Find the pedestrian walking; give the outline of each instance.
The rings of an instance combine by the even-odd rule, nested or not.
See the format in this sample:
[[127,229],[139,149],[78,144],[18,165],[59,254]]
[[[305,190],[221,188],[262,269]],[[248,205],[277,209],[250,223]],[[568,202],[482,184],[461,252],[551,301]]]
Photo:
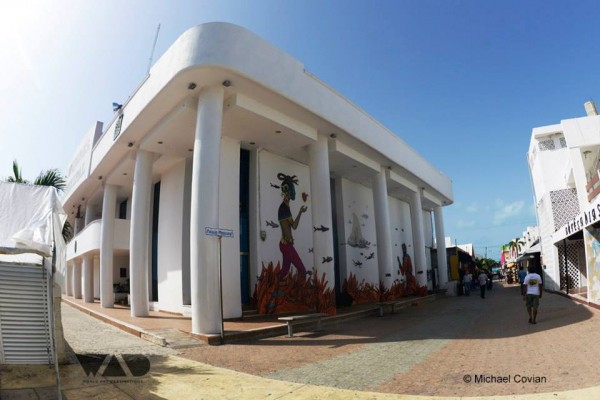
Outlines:
[[472,275],[469,270],[467,270],[463,278],[463,283],[465,297],[470,295],[471,284],[472,280]]
[[535,325],[539,306],[539,301],[542,296],[543,290],[543,285],[541,276],[537,273],[535,273],[535,267],[531,266],[529,269],[529,273],[525,276],[523,283],[521,287],[523,298],[526,302],[527,311],[529,316],[528,322]]
[[526,272],[521,264],[519,267],[518,276],[519,283],[521,287],[521,290],[523,290],[523,283],[525,278],[527,274],[527,270]]
[[478,279],[480,287],[480,295],[483,300],[485,298],[485,294],[488,277],[484,270],[481,270],[480,275],[479,273]]

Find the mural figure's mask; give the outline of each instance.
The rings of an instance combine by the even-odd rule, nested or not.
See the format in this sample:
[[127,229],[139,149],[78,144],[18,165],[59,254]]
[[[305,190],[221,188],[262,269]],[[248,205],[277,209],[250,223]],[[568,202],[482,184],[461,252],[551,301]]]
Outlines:
[[296,176],[289,176],[282,173],[278,173],[277,178],[282,181],[281,185],[281,189],[284,199],[295,200],[296,194],[295,187],[298,183],[298,180]]

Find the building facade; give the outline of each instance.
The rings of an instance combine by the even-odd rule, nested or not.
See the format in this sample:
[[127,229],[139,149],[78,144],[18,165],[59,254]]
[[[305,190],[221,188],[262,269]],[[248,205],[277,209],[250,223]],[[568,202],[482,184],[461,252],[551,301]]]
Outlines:
[[[69,282],[66,294],[89,301],[99,298],[103,307],[112,307],[120,291],[128,292],[133,316],[146,317],[150,308],[191,315],[193,333],[218,333],[222,318],[241,317],[242,305],[252,303],[265,313],[313,310],[335,313],[337,299],[345,292],[356,302],[370,301],[380,282],[389,296],[398,296],[410,290],[409,280],[416,288],[431,287],[432,265],[446,265],[445,250],[432,263],[431,250],[434,235],[444,240],[443,206],[453,202],[451,181],[397,136],[305,70],[298,61],[243,28],[222,22],[197,26],[185,32],[154,65],[147,76],[125,104],[115,106],[115,118],[106,125],[97,122],[85,136],[69,167],[69,184],[64,201],[76,229],[68,248]],[[439,288],[447,284],[447,271],[437,271]]]
[[543,266],[546,287],[553,290],[558,290],[579,296],[589,302],[597,304],[600,300],[600,263],[596,264],[596,254],[600,246],[599,238],[600,202],[599,164],[600,144],[600,119],[592,102],[588,102],[585,106],[587,113],[585,117],[564,120],[557,124],[533,129],[528,155],[528,158],[535,198],[541,247],[541,262]]

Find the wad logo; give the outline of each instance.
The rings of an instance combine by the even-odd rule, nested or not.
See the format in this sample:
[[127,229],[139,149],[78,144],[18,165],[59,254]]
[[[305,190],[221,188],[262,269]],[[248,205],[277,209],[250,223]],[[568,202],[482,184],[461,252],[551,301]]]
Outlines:
[[137,354],[121,354],[117,355],[105,354],[75,354],[78,360],[88,378],[97,378],[101,377],[108,378],[122,378],[143,377],[150,371],[150,360],[143,355]]

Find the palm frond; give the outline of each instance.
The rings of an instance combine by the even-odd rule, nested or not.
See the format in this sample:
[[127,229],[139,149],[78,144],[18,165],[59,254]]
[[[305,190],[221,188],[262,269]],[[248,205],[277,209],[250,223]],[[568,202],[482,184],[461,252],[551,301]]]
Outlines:
[[13,176],[9,176],[6,180],[6,182],[14,183],[18,183],[29,184],[29,182],[23,179],[21,172],[21,169],[20,169],[16,160],[13,160],[13,164],[12,166],[13,172]]
[[62,235],[65,242],[67,243],[71,240],[73,236],[73,232],[71,224],[70,225],[69,221],[65,221],[64,225],[63,226]]
[[64,178],[60,172],[56,169],[51,169],[46,171],[42,171],[34,181],[34,185],[46,186],[50,186],[56,188],[59,192],[64,190],[66,186],[66,182]]

